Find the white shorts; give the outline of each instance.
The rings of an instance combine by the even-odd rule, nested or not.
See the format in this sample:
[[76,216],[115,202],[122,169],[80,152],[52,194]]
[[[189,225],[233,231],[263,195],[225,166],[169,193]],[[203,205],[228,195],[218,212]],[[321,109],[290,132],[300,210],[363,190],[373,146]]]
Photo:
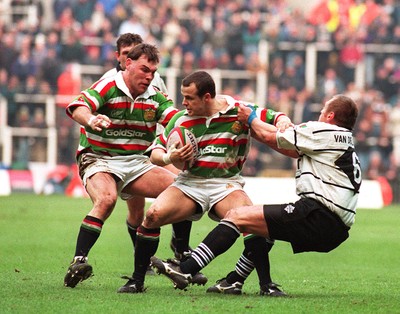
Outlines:
[[148,156],[142,155],[134,155],[122,156],[124,155],[110,156],[105,155],[90,152],[92,153],[82,153],[78,160],[79,173],[85,187],[86,187],[87,179],[96,173],[101,172],[105,172],[110,173],[118,178],[117,183],[117,189],[118,193],[123,200],[127,200],[133,196],[122,191],[128,184],[152,169],[156,166],[151,163]]
[[243,178],[239,175],[228,178],[216,178],[208,179],[189,175],[185,172],[181,172],[178,176],[176,180],[172,185],[181,190],[186,195],[200,205],[202,212],[192,216],[187,220],[195,221],[199,220],[207,211],[210,218],[216,221],[221,219],[208,211],[217,203],[236,190],[243,190],[245,182]]

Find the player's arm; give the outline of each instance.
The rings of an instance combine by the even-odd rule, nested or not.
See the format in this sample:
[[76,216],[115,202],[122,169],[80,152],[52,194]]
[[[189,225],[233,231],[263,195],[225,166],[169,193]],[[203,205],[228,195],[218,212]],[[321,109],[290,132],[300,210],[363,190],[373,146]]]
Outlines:
[[182,162],[189,161],[193,156],[193,146],[189,143],[180,148],[175,148],[178,143],[170,147],[168,151],[165,150],[165,148],[157,147],[153,148],[152,153],[151,151],[150,161],[154,164],[161,166],[165,166],[171,164],[175,166],[180,166],[177,164]]
[[[272,125],[265,123],[257,117],[255,112],[249,107],[243,105],[239,105],[238,114],[238,120],[241,122],[249,125],[251,129],[252,135],[255,138],[259,141],[265,143],[273,149],[289,157],[298,158],[298,154],[296,150],[279,149],[276,137],[276,133],[281,131],[278,128]],[[287,121],[284,122],[287,123]]]
[[282,114],[277,118],[275,126],[278,130],[282,132],[286,129],[294,126],[292,122],[289,117],[283,114]]
[[75,121],[81,125],[86,127],[88,126],[91,128],[96,131],[100,131],[104,128],[108,128],[111,122],[111,120],[106,116],[101,114],[95,115],[90,111],[90,109],[85,106],[76,106],[78,107],[74,107],[71,111],[71,116]]

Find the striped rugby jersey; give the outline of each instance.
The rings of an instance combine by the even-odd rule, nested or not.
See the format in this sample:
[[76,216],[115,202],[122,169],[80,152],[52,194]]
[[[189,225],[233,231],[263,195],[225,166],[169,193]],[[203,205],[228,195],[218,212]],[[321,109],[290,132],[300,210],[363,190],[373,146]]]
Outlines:
[[192,167],[186,171],[195,176],[207,178],[225,178],[234,176],[240,173],[247,156],[250,144],[250,134],[249,127],[238,121],[237,116],[239,103],[254,107],[259,118],[266,123],[275,124],[277,118],[284,114],[270,109],[260,108],[253,104],[236,100],[230,96],[222,95],[218,95],[217,98],[224,98],[228,103],[228,107],[225,111],[221,111],[210,117],[193,116],[189,116],[185,110],[180,111],[171,120],[164,131],[156,141],[155,148],[161,148],[166,150],[166,141],[169,133],[175,126],[182,126],[187,128],[195,135],[198,146],[198,156],[195,156],[195,161]]
[[145,153],[154,141],[156,136],[157,122],[165,127],[174,114],[179,111],[173,106],[172,100],[168,99],[166,95],[156,90],[153,86],[149,86],[146,92],[134,99],[132,97],[123,79],[121,70],[115,76],[107,77],[96,82],[89,88],[81,92],[80,96],[67,106],[66,111],[71,118],[72,114],[71,108],[79,106],[85,106],[95,113],[107,115],[111,120],[110,128],[104,129],[100,132],[94,131],[89,127],[85,127],[81,126],[79,146],[77,152],[78,156],[84,149],[90,149],[97,152],[102,152],[106,154],[126,155],[141,154]]
[[339,215],[345,224],[350,227],[354,223],[359,192],[361,184],[361,171],[359,159],[354,149],[353,138],[351,131],[347,129],[334,125],[322,122],[312,121],[288,129],[284,132],[277,132],[277,143],[280,148],[289,149],[295,149],[299,152],[300,156],[298,160],[298,168],[296,172],[296,193],[301,197],[311,198],[317,200]]

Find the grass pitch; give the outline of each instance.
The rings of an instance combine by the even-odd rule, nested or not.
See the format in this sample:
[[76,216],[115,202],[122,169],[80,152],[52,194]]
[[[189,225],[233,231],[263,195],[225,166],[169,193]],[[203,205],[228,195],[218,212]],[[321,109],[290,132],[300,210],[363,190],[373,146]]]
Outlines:
[[[74,253],[76,239],[80,223],[91,207],[90,199],[77,199],[60,196],[42,196],[18,194],[0,198],[0,313],[226,313],[400,313],[400,206],[393,206],[378,210],[358,210],[356,222],[351,231],[350,238],[336,250],[327,254],[307,253],[294,255],[287,243],[277,242],[270,254],[273,278],[292,297],[276,299],[259,296],[257,276],[254,272],[245,283],[242,296],[206,294],[206,288],[231,271],[242,250],[242,241],[237,241],[234,247],[207,266],[202,272],[210,278],[206,287],[192,286],[186,291],[174,290],[170,281],[163,276],[147,276],[145,285],[148,291],[142,294],[116,294],[117,289],[125,283],[120,277],[124,275],[131,275],[133,268],[132,247],[125,226],[126,206],[121,200],[104,226],[102,234],[88,257],[94,269],[94,276],[73,289],[63,287],[63,278]],[[206,216],[200,221],[193,224],[191,239],[191,244],[194,248],[216,224]],[[171,231],[170,226],[164,226],[161,233],[161,240],[157,256],[163,258],[171,257],[169,242]]]

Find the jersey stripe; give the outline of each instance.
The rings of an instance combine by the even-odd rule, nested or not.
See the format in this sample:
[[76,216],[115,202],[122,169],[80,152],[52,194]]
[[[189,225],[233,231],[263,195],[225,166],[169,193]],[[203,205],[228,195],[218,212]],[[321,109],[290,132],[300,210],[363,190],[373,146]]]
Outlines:
[[[229,105],[228,109],[212,117],[192,117],[186,114],[186,110],[182,110],[173,117],[161,135],[157,140],[154,148],[160,148],[166,151],[166,140],[171,130],[177,126],[182,126],[188,128],[195,136],[197,141],[199,153],[191,168],[184,171],[189,171],[192,175],[206,178],[231,177],[240,174],[246,159],[250,144],[250,135],[249,128],[238,121],[237,116],[238,110],[237,101],[230,97],[225,97]],[[278,113],[270,109],[263,108],[253,105],[258,115],[264,122],[273,124]]]
[[102,79],[95,83],[89,88],[83,91],[78,99],[69,104],[67,108],[67,114],[71,116],[71,108],[79,106],[86,106],[94,113],[104,114],[110,118],[111,122],[110,127],[99,132],[93,130],[89,127],[81,127],[80,140],[77,152],[78,156],[83,151],[87,149],[94,151],[125,155],[134,154],[143,154],[152,144],[156,136],[157,124],[167,125],[170,120],[178,110],[173,106],[173,102],[165,97],[162,93],[155,90],[151,85],[147,91],[134,100],[122,90],[129,90],[123,81],[122,72],[119,72],[114,76]]

